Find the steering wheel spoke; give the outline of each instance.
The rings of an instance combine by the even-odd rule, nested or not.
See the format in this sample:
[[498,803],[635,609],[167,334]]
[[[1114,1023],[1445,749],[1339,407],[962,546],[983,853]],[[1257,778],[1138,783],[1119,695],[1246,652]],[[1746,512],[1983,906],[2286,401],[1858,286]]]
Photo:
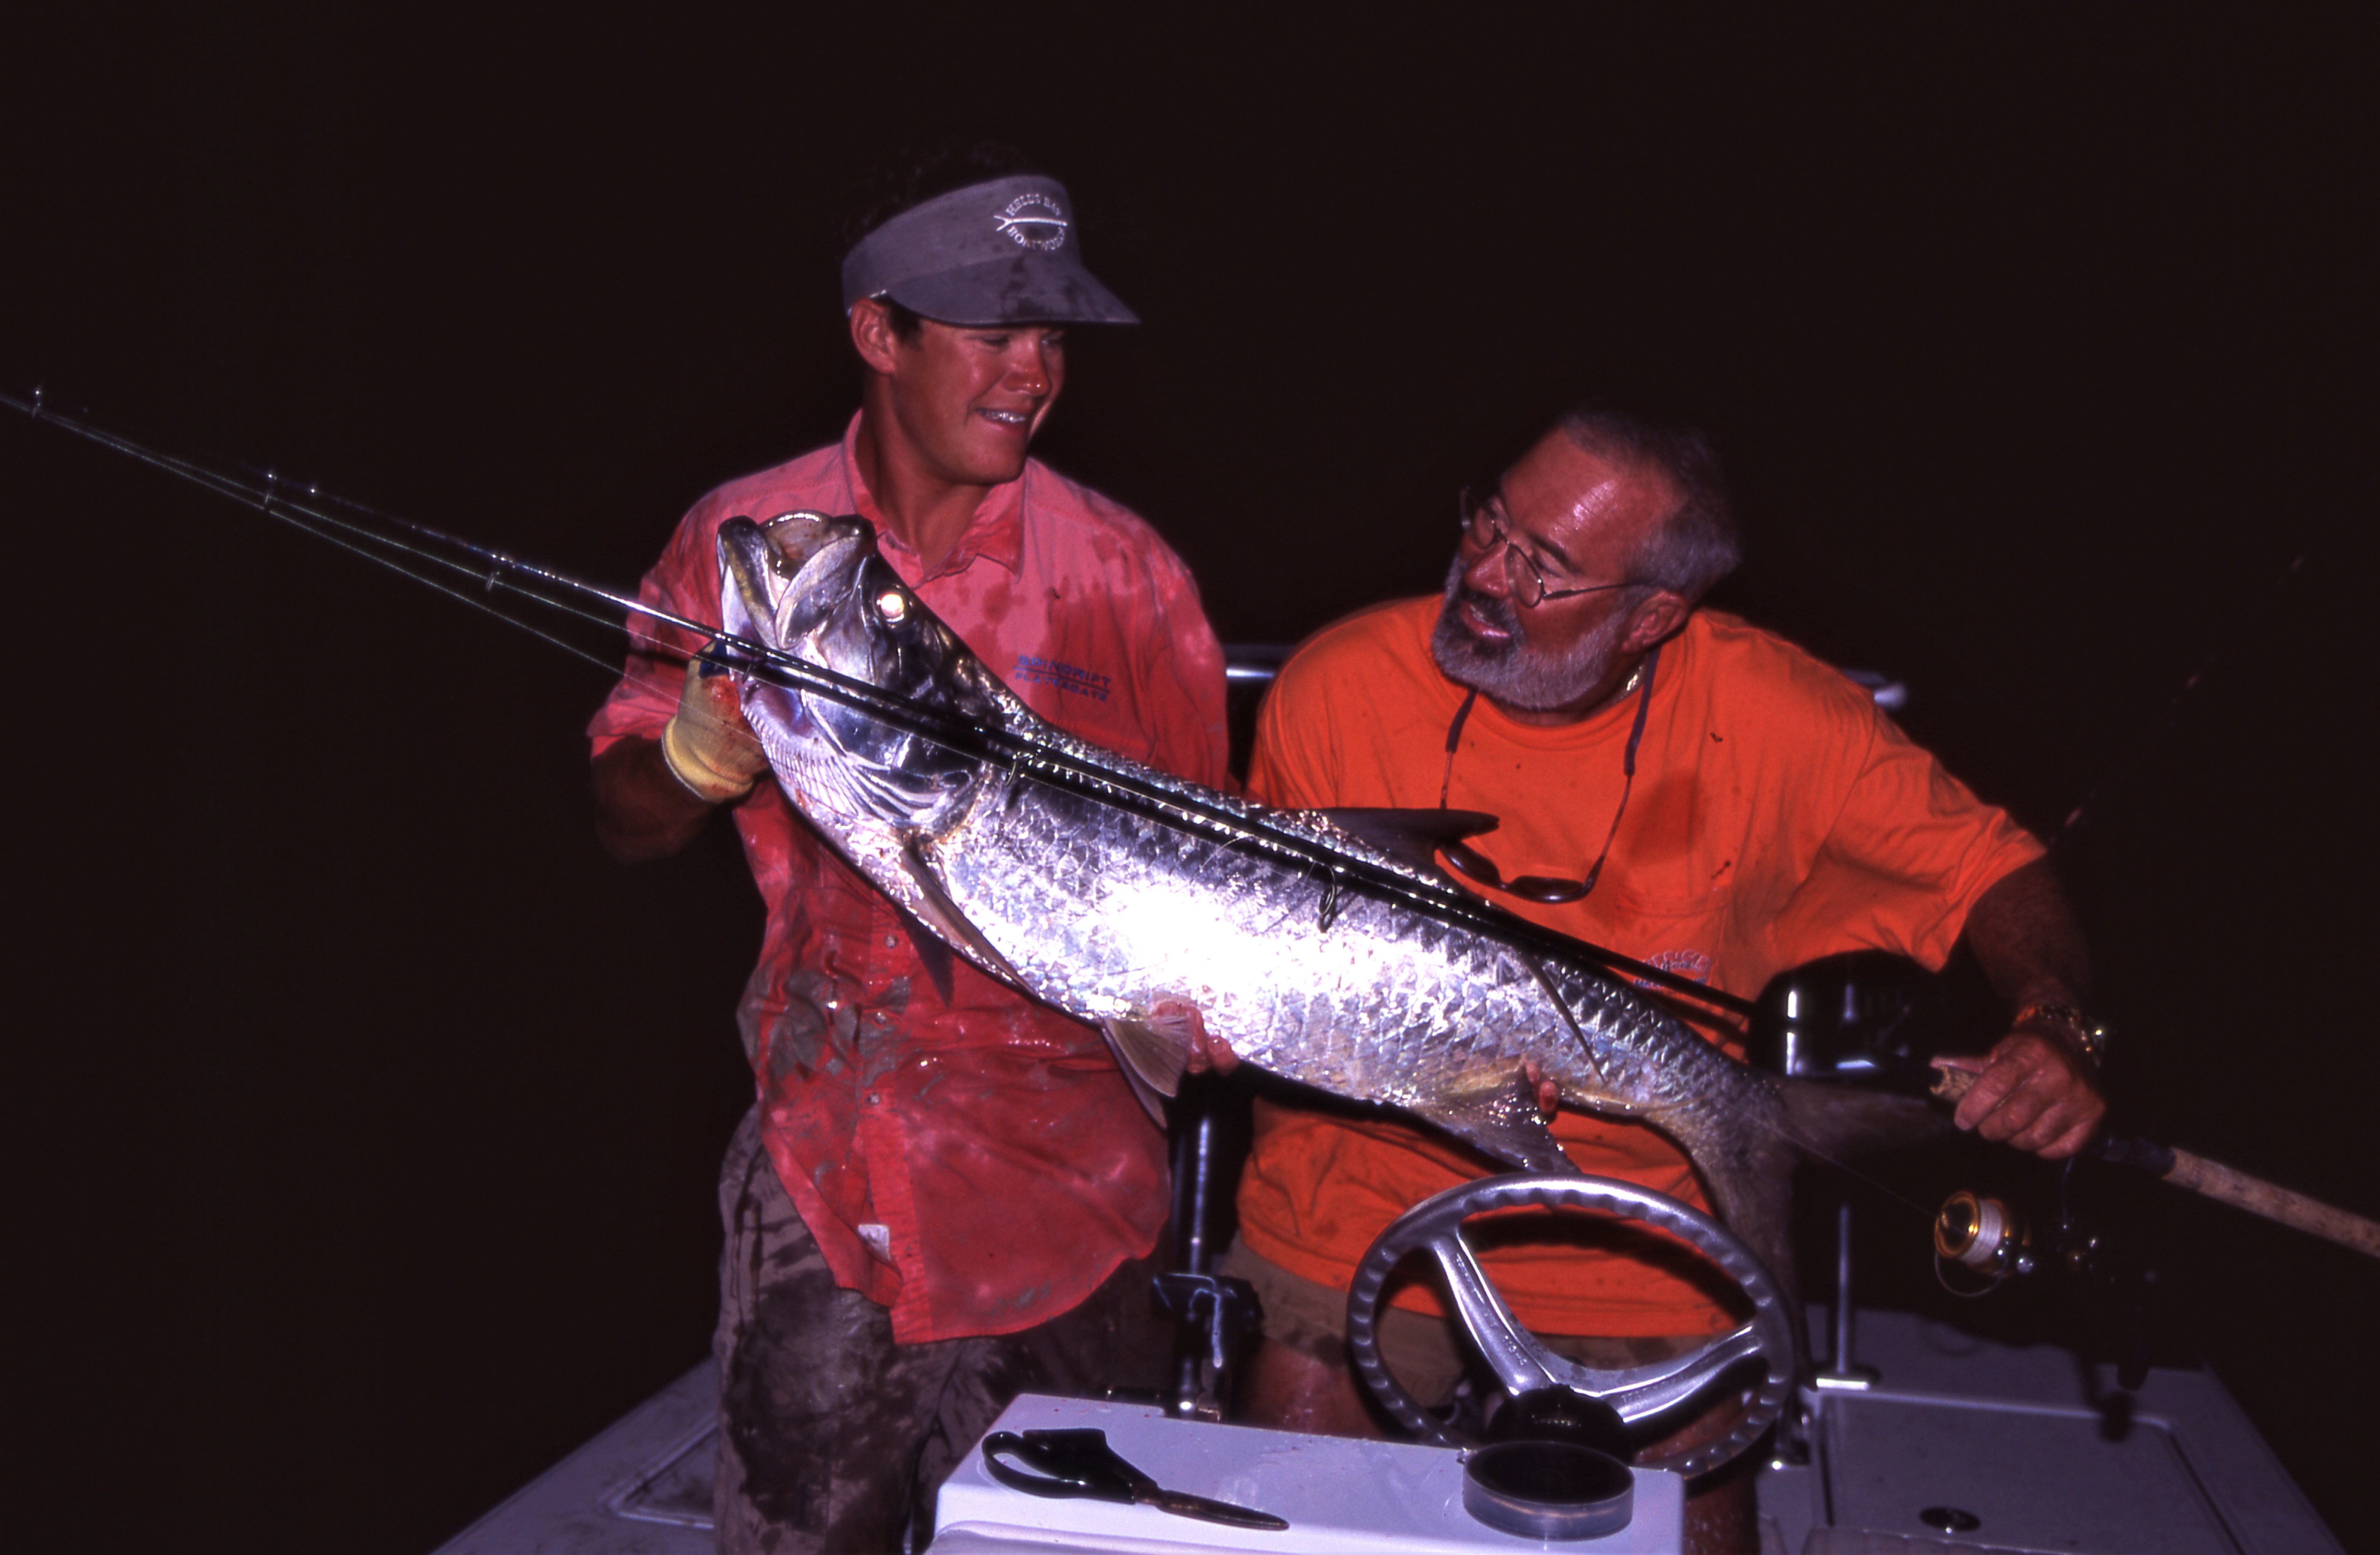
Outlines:
[[[1757,1441],[1791,1397],[1800,1355],[1789,1305],[1769,1275],[1740,1240],[1714,1220],[1671,1199],[1618,1181],[1585,1176],[1519,1174],[1489,1178],[1447,1190],[1407,1211],[1375,1241],[1358,1268],[1349,1299],[1348,1342],[1358,1374],[1393,1416],[1409,1429],[1444,1445],[1461,1445],[1452,1433],[1423,1411],[1388,1371],[1378,1345],[1377,1324],[1380,1296],[1390,1271],[1410,1253],[1426,1249],[1439,1266],[1459,1319],[1500,1384],[1513,1396],[1555,1384],[1598,1398],[1631,1424],[1655,1418],[1704,1394],[1724,1373],[1757,1358],[1764,1372],[1744,1414],[1722,1438],[1639,1461],[1641,1466],[1696,1475],[1719,1467]],[[1483,1212],[1523,1206],[1582,1209],[1654,1226],[1683,1240],[1736,1281],[1755,1307],[1753,1319],[1685,1355],[1611,1371],[1585,1366],[1552,1354],[1512,1316],[1462,1233],[1463,1222]]]
[[1457,1225],[1445,1229],[1424,1244],[1439,1266],[1463,1329],[1473,1338],[1489,1369],[1508,1392],[1514,1395],[1560,1381],[1567,1363],[1545,1349],[1517,1319],[1493,1286]]

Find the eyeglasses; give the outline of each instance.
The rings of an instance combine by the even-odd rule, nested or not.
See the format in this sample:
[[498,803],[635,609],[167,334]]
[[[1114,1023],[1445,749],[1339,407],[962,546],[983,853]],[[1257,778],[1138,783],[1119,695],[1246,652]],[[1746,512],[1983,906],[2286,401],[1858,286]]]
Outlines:
[[[1439,850],[1454,871],[1477,883],[1539,905],[1562,905],[1581,901],[1595,890],[1632,794],[1637,750],[1645,726],[1659,647],[1649,650],[1637,674],[1638,704],[1623,756],[1623,791],[1601,848],[1583,880],[1526,874],[1507,881],[1496,864],[1461,839],[1443,844]],[[1447,809],[1452,764],[1463,727],[1479,695],[1473,687],[1459,707],[1448,731],[1439,809]]]
[[1483,558],[1500,545],[1506,546],[1507,578],[1514,601],[1524,608],[1534,608],[1546,601],[1635,587],[1633,581],[1549,589],[1540,565],[1512,539],[1501,509],[1500,495],[1492,492],[1475,500],[1467,485],[1458,494],[1458,521],[1464,544]]

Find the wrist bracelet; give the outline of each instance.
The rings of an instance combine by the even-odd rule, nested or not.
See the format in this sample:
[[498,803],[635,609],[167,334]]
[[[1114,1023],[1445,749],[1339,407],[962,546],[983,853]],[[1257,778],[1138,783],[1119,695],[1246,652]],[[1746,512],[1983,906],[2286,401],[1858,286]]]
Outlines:
[[2092,1018],[2074,1005],[2043,1002],[2027,1005],[2018,1011],[2011,1023],[2011,1028],[2022,1028],[2029,1025],[2044,1025],[2055,1027],[2073,1039],[2095,1067],[2104,1064],[2112,1032],[2106,1025]]

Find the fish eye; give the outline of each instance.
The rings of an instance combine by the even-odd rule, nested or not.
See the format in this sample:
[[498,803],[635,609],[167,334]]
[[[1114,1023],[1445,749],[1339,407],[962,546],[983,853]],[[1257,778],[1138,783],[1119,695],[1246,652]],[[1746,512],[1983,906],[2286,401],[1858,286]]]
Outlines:
[[908,601],[905,592],[898,589],[886,589],[874,600],[874,607],[880,617],[889,622],[899,622],[906,615]]

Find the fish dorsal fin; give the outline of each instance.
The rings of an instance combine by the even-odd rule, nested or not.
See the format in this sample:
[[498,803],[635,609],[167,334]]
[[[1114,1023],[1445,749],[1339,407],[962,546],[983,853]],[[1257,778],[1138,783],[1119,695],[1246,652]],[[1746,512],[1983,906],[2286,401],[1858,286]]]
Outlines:
[[1167,1124],[1160,1099],[1176,1095],[1196,1027],[1196,1013],[1185,1007],[1180,1010],[1164,1009],[1150,1014],[1111,1017],[1100,1025],[1134,1092],[1161,1128]]
[[[900,854],[901,870],[914,893],[905,906],[930,930],[988,971],[1020,990],[1026,988],[1024,978],[958,908],[945,892],[914,844]],[[937,973],[935,962],[924,953],[921,942],[921,958],[929,978],[947,1001],[951,970],[946,954]]]
[[1469,810],[1380,808],[1346,808],[1310,811],[1356,838],[1415,868],[1441,873],[1434,856],[1439,848],[1498,829],[1500,820],[1492,814]]
[[1422,1099],[1405,1103],[1407,1109],[1487,1154],[1523,1171],[1542,1173],[1577,1173],[1577,1170],[1556,1143],[1546,1118],[1537,1111],[1535,1090],[1517,1063],[1510,1083],[1457,1096]]
[[1599,1083],[1608,1083],[1609,1077],[1597,1045],[1580,1024],[1568,1000],[1538,959],[1524,954],[1521,959],[1541,990],[1561,1017]]

